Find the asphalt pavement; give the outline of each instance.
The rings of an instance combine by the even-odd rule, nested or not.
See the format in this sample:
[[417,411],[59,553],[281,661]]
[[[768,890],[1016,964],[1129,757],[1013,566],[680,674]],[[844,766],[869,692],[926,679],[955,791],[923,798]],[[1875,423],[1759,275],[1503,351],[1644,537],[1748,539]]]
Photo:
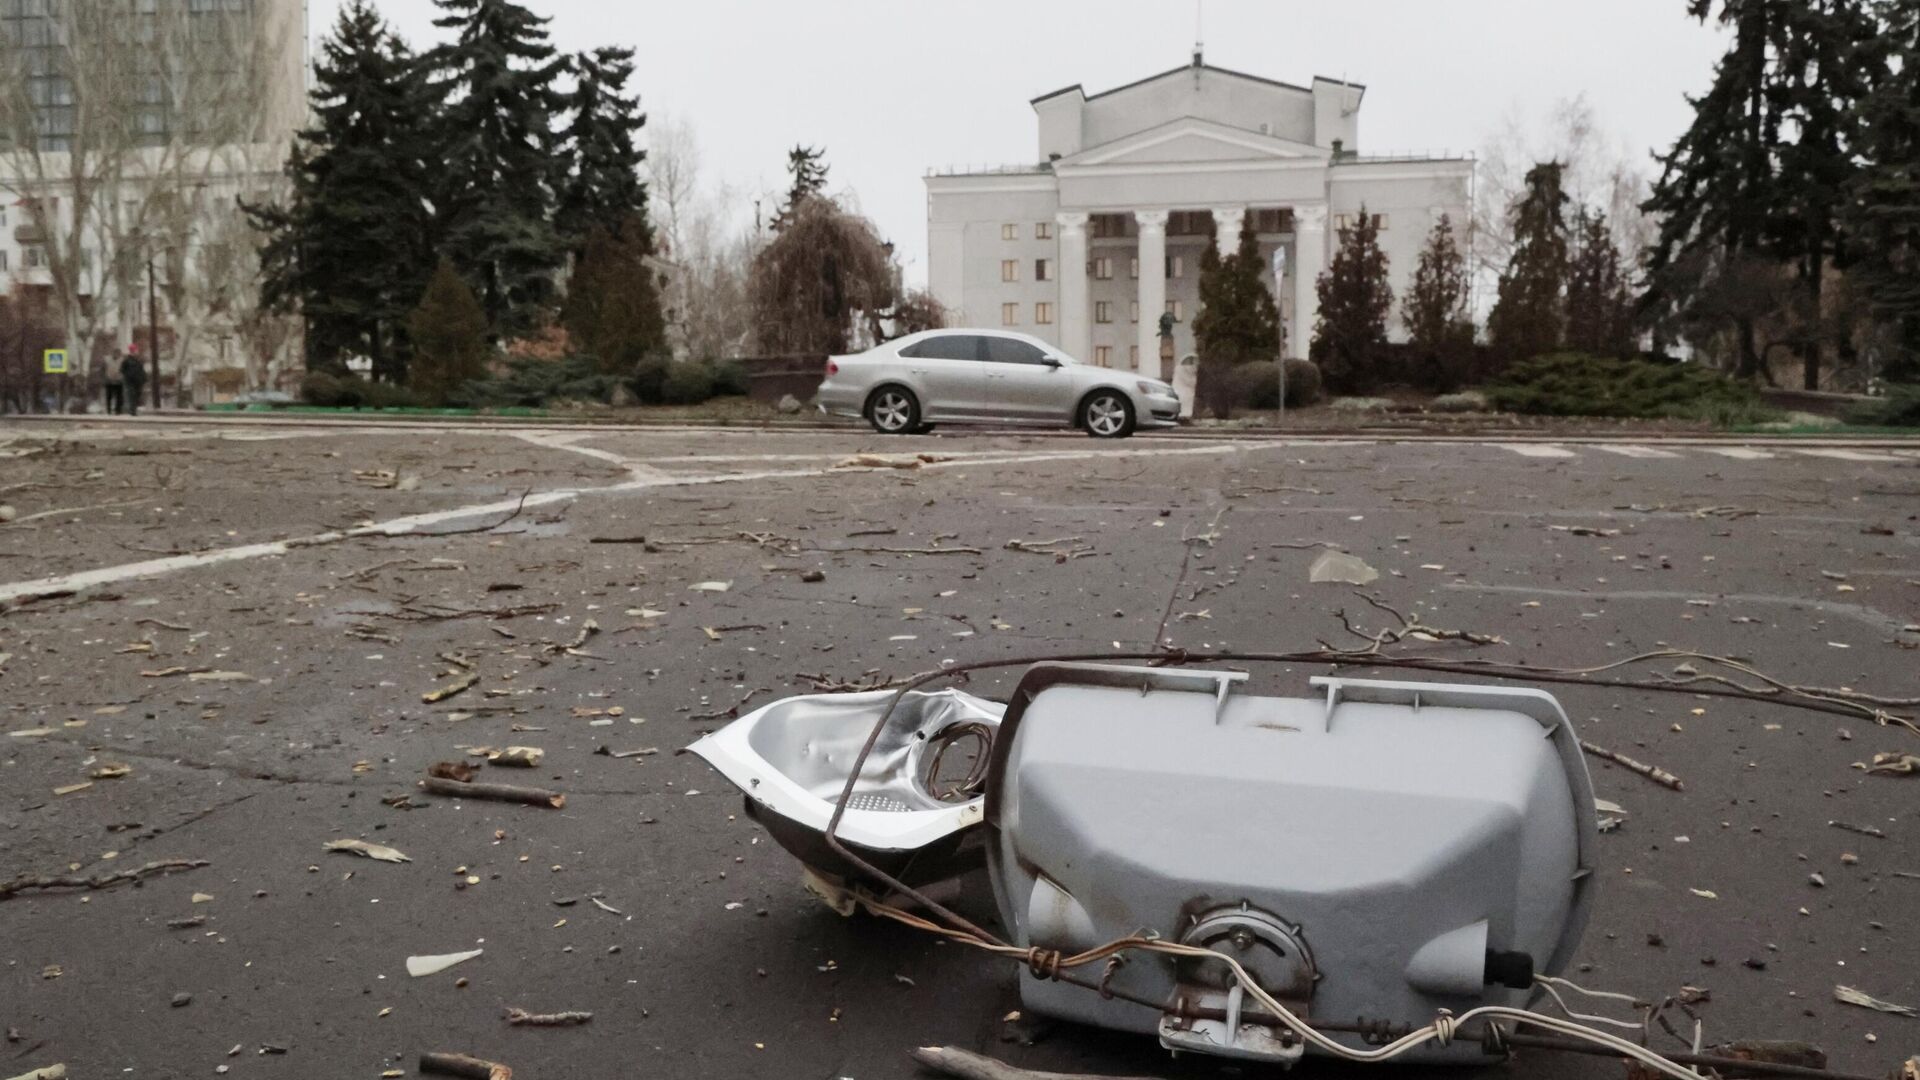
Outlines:
[[[108,888],[24,889],[0,903],[0,1076],[63,1061],[72,1077],[411,1077],[419,1053],[450,1050],[508,1063],[520,1077],[911,1077],[908,1046],[955,1043],[1037,1069],[1171,1076],[1259,1075],[1217,1060],[1169,1059],[1150,1038],[1017,1023],[1019,969],[902,928],[833,914],[799,888],[796,865],[743,814],[738,794],[683,746],[739,711],[820,685],[862,684],[1000,656],[1178,646],[1274,651],[1353,643],[1335,612],[1370,632],[1392,621],[1346,586],[1308,583],[1308,564],[1328,545],[1362,558],[1381,574],[1364,592],[1429,626],[1499,637],[1500,643],[1411,642],[1422,653],[1583,669],[1666,648],[1737,658],[1779,680],[1909,700],[1920,694],[1920,450],[1906,444],[1138,438],[1123,443],[1003,434],[885,439],[868,433],[160,423],[0,424],[0,699],[0,880],[99,877],[169,859],[207,864]],[[1572,978],[1653,1001],[1697,986],[1705,1043],[1783,1037],[1818,1043],[1836,1068],[1878,1076],[1920,1050],[1920,1020],[1837,1003],[1836,985],[1920,1008],[1920,778],[1856,769],[1878,752],[1920,752],[1912,730],[1758,702],[1555,685],[1583,738],[1677,774],[1682,792],[1594,760],[1595,788],[1629,815],[1603,838],[1600,899]],[[429,765],[512,743],[545,749],[542,766],[491,777],[565,792],[562,810],[436,798],[416,787]],[[1524,1053],[1507,1070],[1514,1077],[1618,1077],[1619,1063]],[[507,1009],[593,1012],[576,1028],[511,1027]],[[1315,668],[1256,671],[1258,691],[1304,694]],[[411,861],[386,863],[324,848],[347,837],[394,847]],[[442,974],[410,978],[407,957],[483,950]],[[972,693],[1004,695],[1013,675],[972,679]],[[1671,659],[1639,669],[1640,677],[1687,677]],[[1308,1077],[1363,1073],[1309,1061]],[[1043,555],[1007,543],[1057,541]]]

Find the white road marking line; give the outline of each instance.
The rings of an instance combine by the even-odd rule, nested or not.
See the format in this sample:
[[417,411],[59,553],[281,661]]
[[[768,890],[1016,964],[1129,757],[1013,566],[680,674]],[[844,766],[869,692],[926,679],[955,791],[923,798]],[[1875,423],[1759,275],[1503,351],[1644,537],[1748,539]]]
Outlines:
[[[829,467],[683,476],[635,475],[632,479],[603,487],[554,489],[486,503],[410,515],[352,529],[125,564],[66,574],[0,584],[0,603],[133,580],[156,577],[195,568],[286,554],[304,548],[322,546],[357,537],[409,535],[424,527],[483,515],[506,514],[518,507],[533,508],[591,495],[618,494],[658,488],[702,486],[773,479],[804,479],[836,474],[891,473],[891,469],[844,469]],[[1043,452],[989,459],[974,458],[924,464],[923,469],[957,468],[985,464],[1041,463],[1068,460],[1217,455],[1270,448],[1257,443],[1222,443],[1203,447],[1119,449],[1100,448],[1073,452]],[[555,447],[560,449],[591,450],[578,447]]]
[[1770,460],[1776,458],[1775,454],[1746,447],[1701,447],[1707,452],[1738,460]]
[[1496,443],[1490,444],[1525,457],[1538,458],[1573,458],[1579,456],[1575,452],[1556,445],[1528,443]]
[[1639,459],[1676,458],[1681,455],[1672,452],[1639,445],[1623,444],[1618,445],[1606,444],[1592,444],[1596,449],[1622,456]]
[[1900,462],[1901,458],[1885,453],[1877,453],[1835,448],[1792,448],[1790,452],[1806,456],[1833,459],[1854,462]]

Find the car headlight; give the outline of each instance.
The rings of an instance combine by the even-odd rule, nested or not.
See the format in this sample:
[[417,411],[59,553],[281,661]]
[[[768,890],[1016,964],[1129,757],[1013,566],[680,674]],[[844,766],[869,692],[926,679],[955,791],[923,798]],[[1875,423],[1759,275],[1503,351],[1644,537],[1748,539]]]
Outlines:
[[1171,387],[1163,383],[1141,380],[1136,383],[1138,391],[1146,395],[1166,395],[1172,392]]

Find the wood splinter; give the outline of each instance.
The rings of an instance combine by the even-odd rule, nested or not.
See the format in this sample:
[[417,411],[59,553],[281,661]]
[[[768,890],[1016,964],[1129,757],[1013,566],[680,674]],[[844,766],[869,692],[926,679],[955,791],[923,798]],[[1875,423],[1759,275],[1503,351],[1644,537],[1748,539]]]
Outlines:
[[461,1054],[441,1053],[425,1053],[420,1056],[419,1066],[420,1072],[483,1080],[512,1080],[513,1070],[505,1065]]
[[505,1018],[507,1023],[516,1026],[570,1026],[584,1024],[592,1020],[593,1014],[587,1011],[566,1011],[544,1014],[534,1013],[515,1007],[507,1007]]
[[951,1046],[925,1046],[911,1049],[908,1054],[919,1065],[938,1074],[962,1080],[1147,1080],[1139,1077],[1118,1077],[1034,1071],[1011,1066],[992,1058]]
[[565,794],[542,789],[495,783],[468,783],[429,776],[420,782],[422,787],[431,794],[460,798],[481,799],[545,806],[556,809],[564,808]]

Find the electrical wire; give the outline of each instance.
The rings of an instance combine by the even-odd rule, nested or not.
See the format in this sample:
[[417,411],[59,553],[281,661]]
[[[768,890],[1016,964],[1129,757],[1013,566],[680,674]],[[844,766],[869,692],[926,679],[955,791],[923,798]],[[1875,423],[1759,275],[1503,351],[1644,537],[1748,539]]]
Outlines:
[[1177,957],[1215,960],[1227,966],[1246,993],[1272,1013],[1279,1023],[1311,1046],[1331,1056],[1362,1063],[1387,1062],[1433,1041],[1442,1048],[1450,1044],[1461,1026],[1473,1020],[1505,1020],[1585,1041],[1633,1060],[1673,1080],[1705,1080],[1702,1074],[1672,1061],[1650,1049],[1575,1021],[1504,1005],[1482,1005],[1457,1015],[1442,1009],[1432,1021],[1378,1048],[1356,1049],[1332,1039],[1301,1019],[1258,984],[1237,959],[1217,950],[1135,936],[1119,939],[1079,953],[1063,955],[1056,951],[991,943],[965,931],[947,928],[856,891],[856,899],[868,912],[1025,964],[1036,977],[1053,977],[1063,970],[1086,966],[1129,951],[1144,951]]

